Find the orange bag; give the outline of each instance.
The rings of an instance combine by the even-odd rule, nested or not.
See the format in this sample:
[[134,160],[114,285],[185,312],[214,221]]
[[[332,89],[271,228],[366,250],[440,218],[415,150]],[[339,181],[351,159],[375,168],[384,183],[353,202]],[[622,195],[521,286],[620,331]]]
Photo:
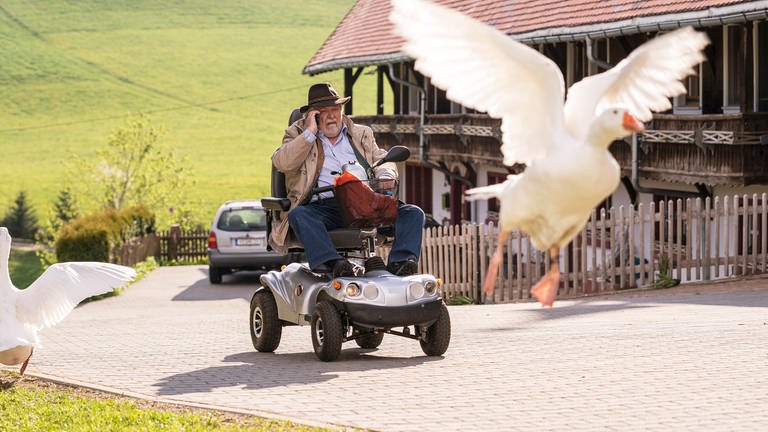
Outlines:
[[345,225],[353,228],[371,227],[394,224],[397,216],[398,203],[394,197],[377,193],[353,174],[348,171],[334,179],[336,200],[339,204]]

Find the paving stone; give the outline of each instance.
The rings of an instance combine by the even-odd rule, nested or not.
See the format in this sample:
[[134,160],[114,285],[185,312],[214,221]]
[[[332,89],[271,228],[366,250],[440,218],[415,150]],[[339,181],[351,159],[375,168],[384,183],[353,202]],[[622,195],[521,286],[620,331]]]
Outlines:
[[452,343],[444,357],[425,357],[416,341],[387,335],[378,350],[364,350],[351,343],[345,344],[338,362],[322,363],[313,355],[309,327],[285,327],[280,347],[273,354],[257,353],[251,345],[248,326],[249,300],[259,279],[252,273],[225,278],[225,284],[210,286],[204,266],[162,267],[116,297],[79,306],[61,325],[41,332],[43,346],[33,356],[27,373],[137,396],[239,410],[298,421],[392,431],[497,430],[501,431],[582,430],[759,430],[768,425],[768,376],[763,372],[768,352],[764,342],[768,335],[768,278],[685,286],[677,289],[557,301],[553,309],[542,308],[535,303],[449,307],[452,321]]

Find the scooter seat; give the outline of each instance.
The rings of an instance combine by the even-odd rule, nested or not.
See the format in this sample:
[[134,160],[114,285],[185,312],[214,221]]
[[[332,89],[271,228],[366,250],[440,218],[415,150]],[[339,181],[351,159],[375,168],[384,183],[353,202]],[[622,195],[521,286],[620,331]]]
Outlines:
[[[329,230],[329,235],[336,249],[341,250],[358,250],[362,247],[365,238],[375,235],[377,244],[384,244],[387,240],[385,236],[377,233],[375,229],[343,228]],[[290,250],[296,250],[305,248],[295,235],[292,229],[291,229],[286,240],[286,244]]]

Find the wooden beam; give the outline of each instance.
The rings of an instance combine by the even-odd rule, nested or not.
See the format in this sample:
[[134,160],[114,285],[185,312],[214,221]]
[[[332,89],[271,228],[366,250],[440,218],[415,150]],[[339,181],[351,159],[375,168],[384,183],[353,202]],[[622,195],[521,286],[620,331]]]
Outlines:
[[377,115],[384,115],[384,99],[383,80],[383,76],[386,72],[384,70],[385,66],[379,66],[377,69],[377,105],[376,109]]
[[[364,68],[360,66],[354,73],[351,68],[344,68],[344,96],[352,96],[353,92],[353,87],[355,83],[361,74]],[[353,101],[351,98],[350,101],[345,105],[344,110],[345,115],[352,115]]]

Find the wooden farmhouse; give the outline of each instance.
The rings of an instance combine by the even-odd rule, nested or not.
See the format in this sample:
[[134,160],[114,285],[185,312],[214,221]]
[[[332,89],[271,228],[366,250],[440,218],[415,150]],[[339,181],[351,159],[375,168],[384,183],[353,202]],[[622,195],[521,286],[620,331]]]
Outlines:
[[[637,46],[661,33],[689,25],[707,33],[712,42],[706,50],[707,61],[699,66],[697,74],[684,81],[688,93],[673,100],[673,110],[655,115],[644,134],[613,144],[610,149],[622,167],[622,185],[602,206],[607,207],[689,197],[711,197],[768,192],[768,1],[706,0],[702,1],[568,0],[559,1],[441,0],[443,4],[461,11],[506,33],[509,37],[534,47],[559,65],[568,86],[587,75],[596,74],[616,64]],[[385,0],[358,0],[304,68],[304,73],[312,75],[344,69],[344,93],[354,98],[345,108],[355,121],[373,127],[379,146],[407,145],[413,153],[405,167],[402,185],[406,201],[419,205],[439,223],[488,222],[497,218],[498,202],[465,202],[462,192],[468,188],[496,183],[521,167],[506,167],[501,163],[499,121],[452,102],[424,76],[413,70],[413,60],[401,51],[402,39],[393,34],[388,17],[392,6]],[[377,75],[377,113],[355,113],[354,101],[355,82],[363,71]],[[394,105],[384,106],[385,99]]]

